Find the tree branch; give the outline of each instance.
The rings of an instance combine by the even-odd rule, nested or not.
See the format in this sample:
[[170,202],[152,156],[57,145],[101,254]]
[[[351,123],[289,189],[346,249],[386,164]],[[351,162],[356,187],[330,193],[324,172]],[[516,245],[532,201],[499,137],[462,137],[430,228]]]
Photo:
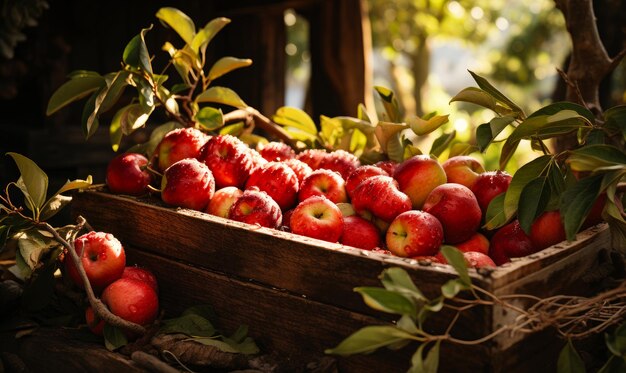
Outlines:
[[275,136],[295,149],[296,147],[295,142],[287,132],[268,118],[263,115],[257,110],[251,107],[247,107],[247,108],[235,110],[223,115],[224,123],[229,123],[241,121],[248,121],[252,120],[258,127],[264,130],[268,133]]

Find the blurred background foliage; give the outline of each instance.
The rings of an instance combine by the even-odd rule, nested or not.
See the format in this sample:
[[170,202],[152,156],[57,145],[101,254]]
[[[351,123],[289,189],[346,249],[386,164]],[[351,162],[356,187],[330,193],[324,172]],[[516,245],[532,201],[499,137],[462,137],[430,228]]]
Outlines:
[[[529,114],[543,106],[559,100],[557,68],[564,69],[571,46],[562,13],[557,9],[553,0],[395,0],[366,0],[371,28],[373,83],[393,89],[406,116],[432,113],[450,114],[450,123],[431,135],[429,141],[453,129],[457,131],[457,141],[472,141],[477,126],[491,119],[494,113],[471,104],[455,103],[449,104],[450,98],[464,88],[475,84],[467,70],[471,70],[486,78],[511,98]],[[303,108],[310,64],[307,48],[308,26],[303,18],[290,10],[285,13],[288,39],[286,50],[288,60],[286,105]],[[611,103],[606,108],[626,102],[626,64],[622,63],[612,78],[609,95]],[[506,169],[511,172],[538,155],[531,150],[529,144],[524,144]],[[496,169],[499,149],[497,144],[482,155],[488,169]],[[596,8],[612,0],[595,0]],[[377,107],[376,112],[381,112],[383,108]]]

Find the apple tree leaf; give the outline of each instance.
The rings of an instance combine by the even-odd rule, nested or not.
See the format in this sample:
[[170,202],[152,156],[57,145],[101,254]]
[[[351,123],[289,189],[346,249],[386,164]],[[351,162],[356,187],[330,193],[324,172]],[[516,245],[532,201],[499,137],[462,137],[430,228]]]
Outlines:
[[379,121],[375,129],[375,134],[380,144],[383,151],[387,152],[387,145],[392,137],[396,136],[403,130],[410,127],[406,124],[402,123],[395,123],[383,121]]
[[390,89],[380,86],[375,86],[374,88],[378,94],[382,101],[382,103],[388,118],[386,120],[390,122],[396,123],[400,123],[402,120],[402,115],[399,106],[399,104],[394,92]]
[[449,122],[449,115],[436,115],[426,120],[421,118],[417,116],[410,117],[407,121],[407,123],[411,128],[416,135],[420,136],[425,135],[430,133],[441,127],[443,125]]
[[208,337],[212,336],[217,332],[209,320],[195,313],[189,313],[176,318],[163,321],[163,325],[159,330],[159,334],[181,333],[193,337]]
[[360,103],[357,108],[357,118],[363,121],[365,121],[371,123],[372,123],[372,121],[369,115],[365,106],[361,103]]
[[48,176],[34,161],[20,154],[12,152],[5,153],[12,157],[16,164],[20,172],[22,181],[25,189],[25,196],[32,201],[34,212],[42,207],[45,202],[48,188]]
[[567,240],[574,240],[576,234],[582,225],[584,220],[591,210],[593,205],[601,191],[602,182],[604,174],[597,174],[582,179],[572,186],[566,189],[561,196],[560,207],[560,211],[563,219]]
[[479,88],[475,87],[467,87],[455,95],[450,101],[451,102],[459,101],[471,103],[490,109],[495,111],[496,105],[496,101],[493,96]]
[[591,111],[584,107],[578,104],[570,102],[556,102],[543,107],[529,115],[528,118],[539,116],[548,115],[553,115],[561,111],[566,110],[572,110],[576,112],[580,115],[584,117],[591,123],[595,122],[595,117]]
[[485,221],[484,228],[488,230],[493,230],[503,226],[511,219],[506,216],[504,205],[506,192],[503,192],[498,195],[492,199],[489,205],[485,214]]
[[439,157],[449,146],[456,136],[456,130],[454,130],[449,133],[443,133],[441,136],[434,140],[429,154]]
[[515,118],[511,116],[505,116],[501,117],[495,117],[490,120],[490,122],[479,125],[476,131],[476,140],[480,151],[483,152],[496,138],[507,126],[514,122]]
[[191,44],[196,34],[195,25],[191,19],[183,12],[173,7],[164,7],[157,10],[156,17],[158,18],[166,25],[170,27],[177,32],[180,37],[188,44]]
[[585,365],[582,359],[578,353],[575,349],[570,339],[568,341],[561,351],[558,358],[557,365],[557,373],[585,373]]
[[123,331],[119,328],[112,326],[109,324],[105,323],[103,330],[103,332],[105,343],[105,347],[110,351],[114,351],[128,344],[127,339]]
[[456,279],[448,280],[445,284],[441,286],[441,290],[442,294],[445,298],[454,298],[460,291],[468,289],[467,285],[460,279]]
[[622,134],[622,136],[626,141],[626,105],[620,105],[611,108],[605,111],[604,114],[605,123],[604,127],[609,130],[617,132]]
[[396,314],[405,315],[416,315],[416,307],[413,302],[403,295],[396,292],[381,288],[373,287],[356,287],[354,290],[362,295],[364,301],[369,307],[379,311]]
[[507,220],[513,217],[517,212],[521,194],[526,185],[538,177],[546,174],[553,158],[549,155],[543,155],[529,162],[518,169],[513,176],[510,184],[506,192],[504,203],[504,209],[505,217]]
[[230,19],[223,17],[218,17],[210,21],[201,29],[197,33],[194,37],[190,45],[191,49],[194,53],[204,55],[207,47],[210,42],[217,33],[226,25],[231,22]]
[[207,106],[200,109],[196,115],[195,120],[203,127],[208,130],[212,131],[218,129],[224,125],[223,116],[221,109],[217,109],[212,107]]
[[81,123],[82,129],[86,139],[88,139],[95,134],[99,126],[99,119],[97,115],[93,116],[95,109],[95,103],[98,96],[98,92],[94,92],[89,98],[86,102],[83,108],[81,119]]
[[601,144],[599,145],[590,145],[572,151],[566,161],[572,170],[577,171],[599,171],[597,169],[614,166],[623,167],[626,163],[626,153],[614,146]]
[[238,108],[244,108],[248,106],[234,91],[230,89],[225,87],[216,86],[210,88],[203,92],[198,95],[195,100],[196,103],[209,102],[227,105]]
[[66,82],[57,89],[50,98],[46,111],[46,115],[50,115],[73,102],[81,99],[100,88],[106,83],[103,77],[96,73],[89,72],[84,74],[76,74],[72,76],[70,80]]
[[140,33],[131,39],[131,41],[127,44],[123,53],[123,62],[128,65],[134,68],[143,70],[152,75],[152,68],[150,56],[145,41],[145,34],[153,28],[151,26],[143,29]]
[[142,144],[137,144],[126,151],[131,152],[144,154],[149,158],[151,157],[159,143],[160,143],[163,137],[169,132],[177,128],[182,128],[182,126],[179,122],[171,121],[163,124],[153,129],[150,135],[150,139],[146,142]]
[[498,102],[503,104],[514,112],[519,113],[523,116],[523,110],[511,100],[503,94],[492,85],[484,78],[478,75],[471,71],[469,72],[472,76],[478,85],[482,90],[486,92],[490,95]]
[[223,57],[216,62],[211,68],[208,74],[208,79],[213,80],[222,76],[227,73],[239,68],[250,66],[252,63],[252,59],[240,59],[232,57]]
[[616,328],[614,332],[605,334],[605,342],[607,346],[613,355],[626,359],[626,321]]
[[532,180],[527,184],[524,187],[520,195],[517,214],[520,226],[526,234],[530,234],[530,229],[533,222],[540,214],[544,212],[550,200],[551,196],[550,186],[546,176],[541,176]]
[[438,369],[440,350],[440,339],[430,348],[424,359],[424,350],[428,343],[421,344],[412,357],[411,362],[412,366],[408,371],[408,373],[437,373]]
[[462,252],[453,246],[443,245],[440,250],[443,255],[446,259],[448,263],[453,267],[459,276],[459,278],[464,285],[469,288],[471,285],[471,279],[469,276],[466,263]]
[[311,135],[317,135],[318,131],[313,119],[303,110],[293,107],[284,106],[278,109],[271,119],[278,124],[287,128],[294,128]]
[[325,353],[343,356],[347,356],[355,354],[367,354],[373,352],[379,348],[394,344],[406,339],[416,339],[413,335],[405,331],[394,326],[367,326],[357,331],[345,339],[338,345],[331,349],[327,349]]

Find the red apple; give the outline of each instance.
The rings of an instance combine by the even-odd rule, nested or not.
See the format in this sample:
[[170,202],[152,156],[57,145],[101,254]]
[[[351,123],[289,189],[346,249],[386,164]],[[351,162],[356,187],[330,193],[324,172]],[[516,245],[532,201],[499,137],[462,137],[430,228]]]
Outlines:
[[291,210],[288,210],[283,213],[283,217],[281,227],[287,228],[284,230],[291,231],[291,226],[290,224],[292,215],[294,210],[293,209],[289,209]]
[[444,256],[440,257],[438,253],[438,255],[432,256],[433,255],[428,256],[424,255],[411,257],[411,259],[413,259],[419,261],[429,261],[432,263],[447,264],[444,257],[442,262],[441,258]]
[[400,191],[408,195],[411,200],[413,209],[421,209],[426,198],[431,191],[439,185],[446,183],[446,176],[445,172],[438,161],[427,155],[416,155],[402,162],[396,169],[392,177],[398,181]]
[[386,241],[387,247],[393,254],[403,257],[428,256],[435,255],[438,251],[443,241],[443,227],[436,217],[424,211],[411,210],[402,213],[395,218],[389,227],[386,234]]
[[462,155],[454,156],[445,161],[442,166],[446,174],[448,183],[456,183],[461,184],[471,189],[478,175],[486,171],[485,170],[481,163],[476,159],[470,156]]
[[320,164],[324,158],[328,156],[328,154],[325,150],[319,149],[307,149],[297,155],[295,158],[307,164],[313,170],[317,170]]
[[314,238],[330,242],[337,242],[341,236],[343,229],[344,220],[341,212],[335,204],[323,195],[318,195],[310,197],[299,203],[293,211],[290,220],[291,231],[296,234]]
[[276,201],[283,211],[287,210],[295,205],[299,188],[299,182],[296,174],[290,167],[280,162],[270,162],[262,166],[256,168],[251,174],[246,183],[246,189],[256,187],[260,190],[265,192]]
[[[74,243],[75,250],[79,257],[91,285],[95,292],[99,292],[112,282],[120,278],[123,274],[126,262],[125,252],[120,242],[110,233],[92,231],[77,238]],[[78,270],[74,264],[72,258],[68,255],[65,259],[65,266],[66,272],[75,284],[81,288],[85,288],[83,282],[80,277]]]
[[117,156],[110,161],[107,167],[106,174],[106,183],[110,191],[117,194],[125,194],[137,196],[146,193],[147,187],[152,182],[152,176],[146,169],[148,161],[143,155],[136,153],[125,153]]
[[250,149],[247,145],[237,138],[230,135],[219,135],[211,138],[202,149],[198,159],[206,164],[213,173],[215,180],[216,188],[222,188],[228,186],[235,186],[242,189],[254,166],[254,158]]
[[398,189],[397,183],[392,177],[380,175],[371,177],[360,183],[353,193],[352,204],[356,212],[362,215],[367,215],[368,212],[388,223],[394,220],[400,214],[411,209],[411,201],[409,197]]
[[445,242],[452,244],[463,242],[468,239],[476,232],[480,225],[482,216],[481,210],[475,197],[470,189],[460,184],[452,183],[446,183],[436,187],[430,192],[423,205],[423,211],[427,212],[435,216],[441,223],[444,230]]
[[541,250],[565,240],[566,236],[561,216],[559,210],[553,211],[546,211],[539,216],[533,223],[531,226],[530,234],[530,238],[534,246],[537,251]]
[[317,169],[302,180],[298,194],[298,200],[301,202],[312,196],[323,195],[333,202],[336,203],[348,202],[345,186],[345,181],[338,172],[325,169]]
[[496,265],[492,259],[487,255],[480,252],[470,251],[472,252],[464,252],[463,255],[466,263],[468,267],[475,268],[492,267],[496,267]]
[[294,150],[288,145],[284,143],[280,142],[270,142],[261,146],[260,146],[258,150],[261,156],[268,161],[282,161],[295,158],[296,155]]
[[176,162],[188,158],[194,158],[198,157],[200,150],[205,144],[209,140],[209,136],[198,130],[193,128],[181,128],[168,132],[163,138],[155,150],[156,164],[159,171],[163,171]]
[[107,306],[112,313],[126,320],[142,325],[146,325],[151,323],[156,319],[159,307],[158,296],[152,287],[145,282],[129,278],[121,278],[111,284],[103,291],[101,299],[103,303]]
[[458,249],[463,252],[479,252],[488,255],[489,253],[489,249],[490,243],[488,239],[482,234],[477,232],[473,234],[470,238],[462,242],[453,245]]
[[165,170],[162,180],[161,187],[161,197],[164,202],[169,205],[203,211],[209,203],[215,191],[215,183],[212,172],[206,165],[193,158],[178,161]]
[[99,336],[102,336],[105,323],[104,321],[96,316],[91,306],[88,306],[85,311],[85,315],[86,323],[91,332]]
[[384,170],[388,175],[392,176],[394,173],[399,164],[399,163],[396,162],[391,160],[387,160],[385,161],[380,161],[375,163],[374,166],[378,167]]
[[210,201],[205,211],[210,214],[224,218],[228,218],[229,212],[231,207],[234,203],[244,192],[237,187],[231,186],[222,188],[216,191],[214,195]]
[[296,174],[300,185],[306,176],[308,176],[313,171],[309,165],[297,159],[289,159],[282,162],[291,168]]
[[527,256],[536,252],[537,251],[533,245],[529,236],[525,234],[525,233],[520,226],[518,220],[514,220],[513,222],[506,225],[498,230],[491,239],[489,255],[498,266],[510,261],[510,258]]
[[144,268],[139,267],[135,266],[126,266],[121,278],[129,278],[145,282],[147,284],[152,287],[158,295],[158,287],[157,280],[154,274],[150,271]]
[[344,217],[343,231],[341,236],[339,242],[345,245],[351,246],[366,250],[371,250],[381,245],[380,232],[374,224],[356,215]]
[[345,180],[356,168],[360,166],[360,162],[357,157],[350,153],[343,150],[336,150],[326,155],[328,156],[323,157],[319,165],[319,169],[327,169],[338,172]]
[[282,215],[280,207],[268,194],[255,188],[244,190],[242,195],[237,199],[230,209],[228,217],[233,220],[251,224],[255,224],[263,227],[276,228],[282,223]]
[[485,214],[490,203],[496,196],[507,191],[512,178],[512,176],[505,172],[497,170],[499,171],[487,171],[478,175],[471,189],[473,193],[474,193],[484,215]]
[[346,179],[346,191],[349,197],[352,198],[353,192],[360,183],[364,180],[370,177],[380,175],[389,176],[389,174],[381,168],[375,166],[369,165],[364,165],[366,166],[361,166],[354,170]]

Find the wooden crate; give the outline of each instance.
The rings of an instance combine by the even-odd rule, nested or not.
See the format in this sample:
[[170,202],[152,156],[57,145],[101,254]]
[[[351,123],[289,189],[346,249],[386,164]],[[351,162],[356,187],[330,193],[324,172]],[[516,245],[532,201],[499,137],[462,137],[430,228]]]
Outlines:
[[[214,307],[225,331],[233,331],[241,324],[249,325],[251,334],[264,348],[304,361],[322,356],[324,349],[336,346],[344,338],[363,326],[390,322],[394,317],[368,309],[353,288],[359,286],[381,286],[378,277],[384,268],[398,266],[407,269],[419,288],[429,297],[439,294],[440,286],[456,276],[451,267],[442,265],[425,265],[414,260],[373,253],[275,230],[257,227],[189,210],[169,208],[156,199],[117,196],[94,190],[75,194],[72,213],[84,216],[95,229],[113,233],[125,245],[129,262],[145,266],[154,271],[159,281],[162,306],[171,317],[190,306],[208,302]],[[607,226],[599,225],[579,234],[576,242],[562,243],[525,258],[519,259],[489,272],[469,270],[473,283],[497,295],[530,294],[541,297],[564,293],[589,294],[593,285],[585,282],[585,273],[599,265],[599,253],[611,246]],[[558,351],[562,346],[548,330],[530,335],[504,335],[488,343],[476,346],[442,345],[441,371],[515,371],[544,370],[555,364]],[[347,372],[405,372],[416,345],[397,351],[384,350],[367,356],[362,355],[339,359],[340,370]],[[467,338],[475,338],[488,334],[516,315],[509,312],[485,307],[476,309],[461,319],[455,329]],[[450,315],[438,314],[430,326],[434,331],[446,327]]]

